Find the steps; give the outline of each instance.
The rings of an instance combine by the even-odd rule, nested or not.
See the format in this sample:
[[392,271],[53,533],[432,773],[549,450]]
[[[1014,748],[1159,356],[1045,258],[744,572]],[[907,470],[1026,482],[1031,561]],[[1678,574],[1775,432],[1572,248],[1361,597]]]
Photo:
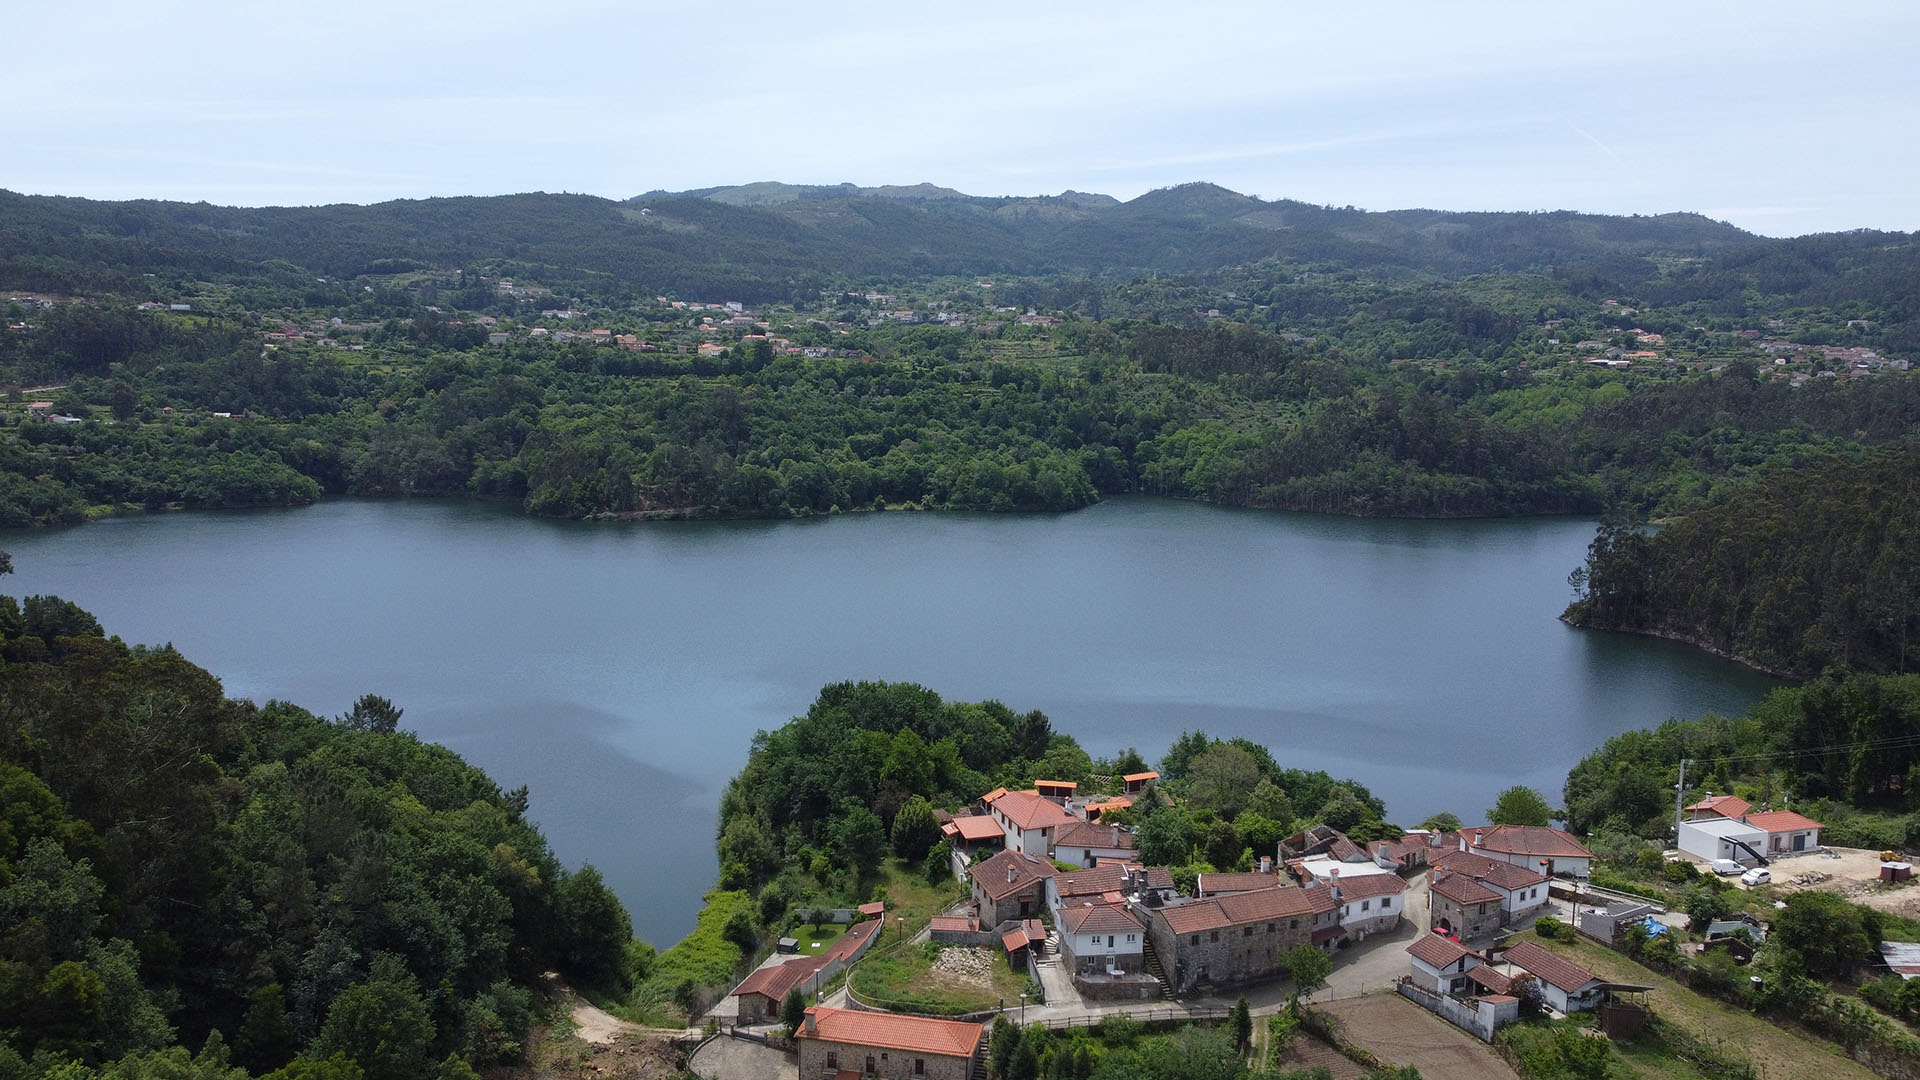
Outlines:
[[1172,1001],[1174,996],[1171,990],[1169,981],[1158,957],[1150,935],[1147,935],[1143,943],[1143,953],[1146,972],[1159,982],[1161,999]]
[[986,1080],[988,1067],[990,1044],[990,1036],[984,1032],[977,1046],[970,1076],[970,1080]]

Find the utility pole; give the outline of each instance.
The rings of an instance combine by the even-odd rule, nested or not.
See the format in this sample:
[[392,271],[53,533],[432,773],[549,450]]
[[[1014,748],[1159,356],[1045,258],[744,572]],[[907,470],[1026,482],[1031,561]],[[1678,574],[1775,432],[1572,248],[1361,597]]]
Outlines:
[[1677,848],[1686,787],[1685,780],[1685,772],[1688,760],[1683,757],[1680,762],[1679,781],[1676,787],[1676,805],[1674,821],[1674,841]]

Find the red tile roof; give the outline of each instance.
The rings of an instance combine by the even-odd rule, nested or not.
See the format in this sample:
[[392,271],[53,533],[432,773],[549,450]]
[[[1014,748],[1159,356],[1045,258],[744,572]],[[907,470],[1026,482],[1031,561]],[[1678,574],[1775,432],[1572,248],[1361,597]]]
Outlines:
[[1593,854],[1563,829],[1540,826],[1496,825],[1462,831],[1470,850],[1477,847],[1504,854],[1566,858],[1591,858]]
[[1221,929],[1238,925],[1326,913],[1334,908],[1329,890],[1323,887],[1284,887],[1229,894],[1188,904],[1160,909],[1174,933],[1192,933]]
[[[1055,869],[1050,862],[1012,850],[1004,850],[968,869],[969,874],[989,898],[996,901],[1032,887],[1037,883],[1055,875]],[[1009,867],[1014,872],[1009,875]]]
[[1436,969],[1444,971],[1464,957],[1483,958],[1477,953],[1458,942],[1436,933],[1425,933],[1405,949],[1410,955]]
[[1132,833],[1119,827],[1077,821],[1072,824],[1061,826],[1055,833],[1053,844],[1056,850],[1063,848],[1094,848],[1131,851],[1137,847]]
[[1108,862],[1089,869],[1057,872],[1054,877],[1054,891],[1064,900],[1071,897],[1098,896],[1109,892],[1122,891],[1126,883],[1126,865],[1120,863]]
[[1736,819],[1743,817],[1752,809],[1752,805],[1745,800],[1729,795],[1710,796],[1685,808],[1689,811],[1699,811],[1715,813],[1724,817]]
[[847,1010],[816,1006],[805,1010],[814,1023],[801,1027],[796,1037],[945,1056],[972,1058],[976,1052],[983,1032],[982,1024],[920,1018],[890,1013]]
[[1438,855],[1431,861],[1431,865],[1460,873],[1509,892],[1547,882],[1546,876],[1530,868],[1470,852],[1448,851]]
[[1104,903],[1091,905],[1063,907],[1056,918],[1063,932],[1074,933],[1138,933],[1142,928],[1138,920],[1122,906]]
[[1571,993],[1599,979],[1595,974],[1533,942],[1522,941],[1506,949],[1503,959],[1565,992]]
[[857,906],[856,911],[863,916],[879,916],[885,914],[885,902],[877,901]]
[[789,992],[800,985],[826,965],[828,957],[822,956],[795,958],[779,964],[757,969],[735,988],[734,995],[760,994],[776,1002],[782,1002]]
[[1407,888],[1407,883],[1393,873],[1377,873],[1341,879],[1338,884],[1343,900],[1363,899],[1402,894]]
[[978,928],[977,921],[970,917],[936,916],[931,919],[930,930],[940,932],[976,932]]
[[1157,780],[1160,775],[1157,771],[1146,771],[1129,774],[1125,774],[1120,778],[1126,783],[1150,780]]
[[1463,905],[1501,901],[1501,896],[1468,875],[1444,870],[1436,870],[1431,873],[1430,889],[1434,893],[1445,897]]
[[1281,883],[1278,875],[1253,872],[1233,873],[1204,873],[1197,876],[1196,893],[1202,896],[1242,892],[1280,887]]
[[1026,947],[1032,943],[1026,932],[1025,925],[1021,924],[1006,931],[1000,936],[1005,952],[1012,953]]
[[1790,811],[1775,811],[1747,815],[1745,819],[1748,824],[1770,834],[1775,833],[1818,829],[1823,827],[1821,823]]
[[1079,820],[1055,803],[1041,796],[1035,791],[1016,791],[1004,793],[991,801],[992,808],[1021,831],[1049,828],[1072,823]]
[[1487,966],[1475,966],[1467,971],[1467,977],[1492,994],[1503,995],[1511,991],[1513,979]]
[[1328,854],[1339,861],[1352,862],[1367,861],[1368,856],[1360,847],[1344,836],[1337,836],[1328,847]]
[[1088,804],[1085,808],[1090,818],[1095,817],[1110,811],[1129,809],[1133,804],[1133,800],[1125,797],[1118,797],[1101,802]]
[[1070,791],[1077,789],[1077,782],[1073,782],[1057,780],[1034,780],[1036,789],[1043,787],[1064,789]]

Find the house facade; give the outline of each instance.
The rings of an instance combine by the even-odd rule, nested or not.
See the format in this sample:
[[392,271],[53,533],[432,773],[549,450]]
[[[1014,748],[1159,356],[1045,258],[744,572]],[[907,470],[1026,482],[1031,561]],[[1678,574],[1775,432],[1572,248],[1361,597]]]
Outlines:
[[1564,830],[1543,826],[1520,826],[1496,825],[1462,830],[1458,833],[1460,849],[1532,869],[1543,869],[1547,876],[1566,875],[1581,879],[1590,876],[1593,854]]
[[1143,971],[1146,928],[1124,905],[1096,903],[1065,907],[1056,913],[1055,920],[1059,931],[1062,959],[1070,973],[1077,975]]
[[984,928],[991,928],[1011,920],[1018,920],[1038,915],[1047,904],[1049,886],[1056,871],[1048,860],[1012,850],[1002,851],[970,868],[971,892],[979,913],[979,923]]
[[988,796],[989,812],[1004,831],[1006,848],[1042,858],[1050,858],[1056,833],[1060,827],[1077,823],[1081,820],[1067,812],[1059,803],[1043,796],[1037,791],[1002,791]]
[[1821,823],[1790,811],[1749,813],[1744,819],[1746,823],[1762,830],[1767,836],[1766,850],[1769,856],[1797,853],[1819,849],[1819,831],[1822,827]]
[[1406,882],[1396,875],[1369,875],[1342,880],[1333,889],[1339,904],[1337,915],[1346,937],[1356,941],[1362,940],[1370,934],[1393,930],[1399,924],[1405,905]]
[[1052,859],[1078,867],[1092,867],[1111,862],[1132,860],[1137,852],[1133,833],[1124,828],[1077,820],[1073,823],[1057,827],[1053,840]]
[[846,1010],[816,1006],[806,1010],[806,1019],[796,1035],[800,1080],[835,1077],[845,1071],[892,1080],[970,1080],[984,1031],[982,1024],[920,1018],[889,1013]]
[[1497,957],[1500,961],[1524,971],[1534,977],[1527,985],[1530,992],[1538,995],[1543,1002],[1555,1010],[1565,1013],[1590,1009],[1598,1004],[1602,980],[1591,972],[1533,942],[1522,941],[1506,949]]
[[1145,909],[1153,945],[1173,993],[1181,994],[1203,985],[1222,986],[1274,978],[1284,973],[1282,958],[1291,949],[1306,943],[1329,949],[1341,935],[1335,898],[1327,887],[1314,885],[1242,892],[1173,906]]
[[1540,872],[1515,864],[1489,858],[1472,852],[1450,851],[1437,856],[1431,865],[1454,873],[1467,875],[1500,896],[1502,925],[1513,925],[1544,909],[1549,904],[1548,878]]
[[1470,876],[1438,868],[1429,871],[1429,928],[1466,939],[1476,939],[1491,936],[1499,930],[1503,920],[1502,897]]
[[1422,988],[1449,995],[1471,993],[1477,984],[1468,975],[1469,971],[1485,962],[1483,955],[1437,933],[1426,933],[1417,938],[1406,950],[1409,955],[1412,981]]

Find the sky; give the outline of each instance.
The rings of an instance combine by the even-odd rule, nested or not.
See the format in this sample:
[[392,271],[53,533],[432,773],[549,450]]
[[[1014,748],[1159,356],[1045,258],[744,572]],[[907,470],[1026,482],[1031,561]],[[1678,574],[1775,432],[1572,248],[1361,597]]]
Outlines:
[[577,0],[564,5],[341,0],[160,5],[103,0],[78,11],[53,4],[19,5],[7,15],[0,187],[38,194],[287,205],[562,190],[614,197],[758,181],[941,185],[984,196],[1097,190],[1126,200],[1157,187],[1204,179],[1247,194],[1369,209],[1694,211],[1775,237],[1856,228],[1920,230],[1920,5],[1909,1],[1844,3],[1207,3],[758,3],[699,5]]

